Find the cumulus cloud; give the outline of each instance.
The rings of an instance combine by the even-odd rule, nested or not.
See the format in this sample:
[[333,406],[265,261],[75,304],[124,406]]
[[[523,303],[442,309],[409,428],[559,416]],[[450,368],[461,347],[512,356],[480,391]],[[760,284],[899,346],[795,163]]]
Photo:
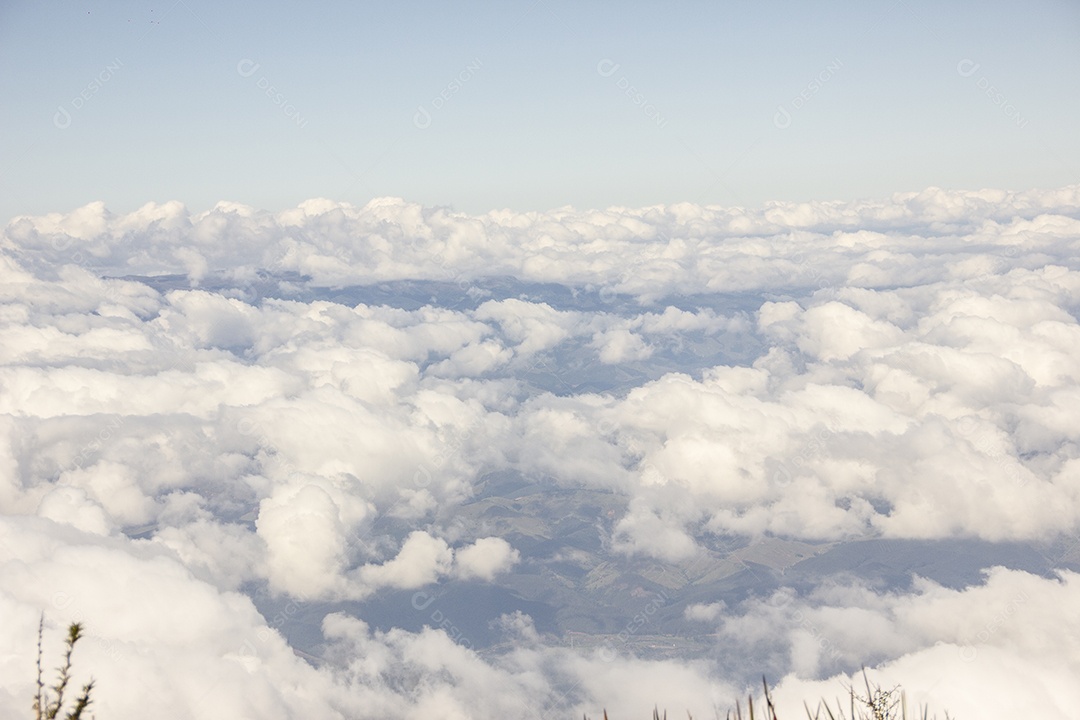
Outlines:
[[690,205],[579,211],[564,209],[542,214],[491,213],[474,217],[391,198],[376,199],[362,207],[319,199],[275,215],[233,203],[220,203],[209,211],[193,213],[177,203],[149,204],[128,215],[115,215],[98,202],[68,213],[14,218],[5,232],[5,245],[19,259],[40,270],[71,264],[143,274],[228,271],[239,276],[270,268],[304,274],[325,285],[417,277],[465,283],[484,274],[582,286],[599,281],[625,292],[652,296],[707,291],[741,291],[791,285],[812,288],[847,285],[884,288],[890,282],[920,284],[948,278],[955,264],[941,261],[971,255],[964,238],[978,232],[984,255],[1010,261],[1006,252],[1028,243],[1050,257],[1060,257],[1061,241],[1075,231],[1078,185],[1051,191],[947,191],[935,188],[873,200],[844,203],[772,203],[757,209]]
[[641,360],[649,357],[653,351],[640,336],[624,328],[610,330],[599,333],[594,337],[592,345],[597,349],[600,361],[606,364],[617,364],[635,360]]
[[529,356],[543,350],[551,349],[573,334],[584,320],[580,313],[556,310],[546,303],[536,303],[510,298],[502,301],[488,301],[479,306],[474,314],[477,319],[496,322],[506,338],[515,343],[514,352],[519,356]]
[[258,533],[267,545],[268,578],[273,587],[295,595],[319,597],[332,592],[338,583],[345,561],[344,529],[337,506],[326,491],[314,484],[309,484],[299,488],[282,488],[269,498],[262,501],[257,520]]
[[433,537],[425,531],[413,531],[406,539],[397,555],[392,559],[378,565],[367,565],[360,569],[360,579],[371,588],[387,587],[403,589],[414,589],[434,582],[443,574],[447,573],[452,565],[454,553],[443,539]]
[[49,491],[42,499],[38,509],[38,516],[69,525],[83,531],[101,535],[109,534],[112,527],[103,508],[88,497],[86,491],[73,487],[60,485]]
[[76,682],[95,678],[94,705],[96,714],[129,719],[148,713],[187,717],[297,717],[315,709],[329,717],[346,717],[357,711],[357,706],[327,678],[292,653],[281,634],[267,624],[247,598],[235,592],[223,592],[197,579],[176,559],[152,547],[86,533],[36,517],[0,518],[0,608],[5,616],[3,644],[10,652],[2,660],[6,678],[0,700],[5,715],[15,717],[25,712],[26,700],[35,694],[33,661],[39,613],[45,611],[45,662],[58,657],[67,621],[84,621],[88,632],[75,651]]
[[[539,647],[523,643],[496,662],[486,662],[470,650],[453,642],[445,632],[429,629],[416,633],[374,631],[364,622],[340,615],[329,615],[324,622],[324,632],[335,641],[330,652],[343,662],[348,686],[369,708],[394,717],[525,717],[547,713],[599,716],[606,707],[608,713],[630,714],[644,706],[685,707],[698,716],[724,704],[733,694],[730,686],[709,680],[706,664],[669,661],[652,662],[594,653],[584,655],[561,648]],[[400,691],[402,676],[415,689]]]
[[497,537],[489,537],[476,540],[473,544],[456,551],[456,571],[459,576],[466,579],[477,578],[490,581],[498,574],[509,569],[520,560],[520,553],[505,540]]
[[[929,190],[852,203],[772,203],[757,209],[681,205],[471,216],[386,198],[360,206],[317,199],[276,215],[228,202],[198,214],[172,202],[117,216],[98,202],[68,213],[14,219],[0,239],[0,611],[10,618],[1,705],[15,714],[27,703],[37,613],[45,607],[54,633],[72,616],[87,620],[104,714],[122,719],[160,706],[203,718],[213,707],[232,717],[356,716],[359,707],[391,717],[520,716],[522,708],[631,715],[693,696],[695,717],[744,689],[721,659],[655,658],[568,648],[521,617],[501,623],[516,645],[500,655],[480,655],[461,642],[450,599],[425,609],[426,631],[382,630],[346,612],[327,615],[320,627],[326,656],[311,666],[293,655],[274,620],[257,614],[252,598],[308,609],[434,586],[493,583],[535,571],[548,545],[569,544],[560,558],[602,552],[608,568],[650,557],[663,569],[713,562],[731,539],[845,543],[868,538],[1005,541],[1042,547],[1080,532],[1079,375],[1080,186],[1029,192]],[[755,606],[694,596],[670,613],[715,631],[783,680],[776,695],[784,704],[837,691],[829,682],[867,662],[952,714],[992,717],[1018,698],[1056,718],[1045,697],[1077,706],[1066,679],[1078,669],[1067,608],[1075,606],[1075,573],[1050,578],[995,568],[979,586],[949,589],[923,580],[903,591],[837,584],[772,593]],[[532,498],[582,490],[613,501],[589,510],[596,548],[570,522],[552,535],[524,515]],[[990,677],[996,701],[976,707],[962,688]],[[501,538],[494,529],[511,516],[516,531]],[[720,559],[748,568],[753,553]],[[150,679],[132,675],[152,657]],[[107,688],[147,688],[130,698]]]
[[[777,656],[787,656],[793,671],[776,686],[775,698],[781,711],[796,713],[804,700],[835,699],[842,684],[862,688],[861,675],[841,671],[873,657],[870,678],[888,689],[901,682],[912,705],[927,705],[933,712],[994,718],[1013,717],[1021,708],[1036,709],[1052,717],[1065,717],[1065,709],[1080,697],[1072,678],[1080,667],[1080,628],[1073,617],[1066,619],[1055,609],[1073,601],[1080,585],[1080,576],[1067,571],[1049,579],[1000,567],[988,570],[982,584],[954,590],[928,581],[918,581],[910,593],[881,593],[860,585],[826,584],[806,598],[784,593],[745,606],[745,612],[720,619],[719,633],[737,648],[750,641],[769,645]],[[714,616],[700,612],[694,619],[716,621]]]
[[722,612],[726,609],[726,605],[722,602],[716,603],[697,603],[687,606],[684,612],[685,617],[689,620],[696,621],[713,621],[717,620]]

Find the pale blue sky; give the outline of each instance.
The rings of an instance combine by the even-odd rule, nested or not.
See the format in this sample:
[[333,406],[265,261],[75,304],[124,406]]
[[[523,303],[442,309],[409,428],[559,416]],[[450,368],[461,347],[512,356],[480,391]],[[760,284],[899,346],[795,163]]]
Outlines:
[[1080,165],[1080,2],[1059,0],[1027,2],[749,2],[613,3],[530,0],[494,3],[220,3],[203,0],[7,3],[0,7],[0,217],[69,210],[98,199],[122,213],[151,201],[179,200],[198,212],[225,198],[276,211],[315,196],[358,204],[385,194],[470,212],[690,202],[753,206],[770,199],[844,199],[926,188],[1054,187],[1077,182]]

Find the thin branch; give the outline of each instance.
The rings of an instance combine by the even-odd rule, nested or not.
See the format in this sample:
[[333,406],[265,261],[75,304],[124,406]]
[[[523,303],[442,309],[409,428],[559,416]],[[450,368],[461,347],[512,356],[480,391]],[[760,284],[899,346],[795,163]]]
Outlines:
[[39,620],[37,647],[37,677],[36,681],[37,687],[37,692],[33,708],[35,715],[35,720],[43,720],[42,715],[44,711],[44,702],[48,699],[44,689],[42,664],[43,652],[43,629],[44,613],[42,613]]

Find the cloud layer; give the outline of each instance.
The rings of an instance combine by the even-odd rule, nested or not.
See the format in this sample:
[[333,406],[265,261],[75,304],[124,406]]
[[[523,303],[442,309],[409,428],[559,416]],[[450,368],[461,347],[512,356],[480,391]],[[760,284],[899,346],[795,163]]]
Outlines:
[[[527,616],[506,616],[501,630],[513,648],[495,658],[468,647],[443,608],[426,632],[380,631],[344,612],[325,614],[326,659],[313,667],[290,651],[282,624],[258,614],[247,592],[259,587],[288,606],[354,601],[451,582],[493,583],[523,563],[521,550],[480,523],[454,521],[489,474],[513,471],[551,488],[609,490],[626,508],[611,519],[608,553],[676,564],[697,562],[731,537],[846,543],[868,538],[973,539],[1067,546],[1080,530],[1080,246],[1080,185],[1052,191],[925,192],[856,203],[773,204],[754,209],[684,206],[470,216],[385,198],[358,207],[316,199],[276,216],[226,202],[197,215],[172,202],[120,216],[95,203],[67,214],[15,218],[0,237],[0,603],[9,623],[0,704],[15,715],[30,696],[36,615],[44,609],[55,646],[60,626],[78,616],[92,627],[85,651],[100,681],[102,717],[126,718],[158,706],[191,717],[399,716],[502,717],[530,708],[641,713],[656,703],[706,716],[744,690],[720,658],[635,659],[620,651],[574,652],[537,633]],[[1076,575],[1050,578],[1000,568],[967,590],[918,584],[909,592],[836,584],[738,607],[699,604],[687,614],[786,679],[778,698],[836,693],[813,683],[868,662],[953,713],[1004,718],[1007,701],[975,707],[960,690],[977,679],[1056,718],[1077,704],[1064,673],[1080,669],[1079,642],[1053,644],[1054,628],[1075,634],[1063,609],[1075,605]],[[159,682],[125,696],[140,666]],[[1023,664],[1023,682],[995,681]],[[392,300],[356,302],[360,288]],[[956,686],[931,686],[949,672]]]

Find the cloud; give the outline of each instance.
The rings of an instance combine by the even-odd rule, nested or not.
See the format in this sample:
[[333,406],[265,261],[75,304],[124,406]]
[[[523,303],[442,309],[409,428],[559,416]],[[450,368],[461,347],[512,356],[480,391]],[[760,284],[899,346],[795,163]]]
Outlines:
[[[6,616],[4,647],[27,649],[2,661],[7,681],[0,705],[16,715],[33,688],[32,654],[38,609],[47,608],[46,652],[59,646],[61,623],[70,617],[86,621],[89,633],[76,652],[76,680],[91,668],[98,682],[97,709],[119,719],[164,709],[180,717],[270,716],[295,717],[316,709],[328,717],[348,717],[372,708],[395,718],[418,715],[500,717],[529,708],[542,712],[629,712],[649,704],[701,714],[715,707],[726,708],[743,688],[720,679],[710,661],[638,660],[618,652],[577,652],[547,645],[520,619],[503,624],[520,642],[510,653],[486,659],[452,639],[447,629],[373,631],[365,622],[340,613],[328,615],[322,625],[328,643],[323,668],[312,667],[294,655],[273,623],[263,619],[241,594],[220,590],[192,576],[175,557],[128,539],[96,537],[34,517],[1,520],[0,605]],[[1039,708],[1048,717],[1066,717],[1077,692],[1073,680],[1079,665],[1076,621],[1067,610],[1075,605],[1080,576],[1066,572],[1053,579],[996,567],[976,586],[954,589],[919,580],[910,592],[880,592],[858,584],[828,583],[801,597],[787,591],[729,608],[696,613],[696,621],[716,623],[722,650],[743,662],[758,655],[764,643],[795,670],[774,685],[774,697],[782,714],[800,710],[803,699],[832,698],[842,690],[834,668],[872,656],[871,678],[888,686],[902,682],[910,701],[929,703],[934,709],[993,718],[1014,716],[1017,706]],[[994,679],[994,704],[988,705],[981,691],[988,677]],[[99,581],[107,567],[109,583]]]
[[95,678],[94,712],[116,718],[133,718],[148,713],[192,717],[296,717],[314,709],[328,717],[347,717],[351,702],[330,680],[294,655],[281,635],[264,621],[247,598],[194,579],[179,561],[149,545],[79,532],[42,518],[0,518],[0,611],[4,613],[3,646],[14,652],[2,660],[6,678],[0,700],[5,715],[18,716],[34,693],[33,659],[39,613],[45,612],[45,663],[60,662],[61,638],[68,621],[81,620],[87,631],[74,652],[75,683]]
[[91,499],[83,489],[60,485],[49,491],[42,499],[38,509],[38,516],[69,525],[83,531],[100,535],[107,535],[114,529],[103,508]]
[[273,588],[301,597],[320,597],[342,591],[339,580],[345,564],[345,531],[337,505],[326,491],[314,484],[308,484],[299,488],[283,487],[261,503],[257,523],[258,533],[267,546],[268,578]]
[[[843,681],[859,690],[864,683],[857,673],[844,672],[838,681],[837,670],[874,657],[870,678],[887,689],[902,683],[911,705],[926,704],[932,712],[995,718],[1013,717],[1020,708],[1035,708],[1051,717],[1065,717],[1070,704],[1080,697],[1071,679],[1080,665],[1075,639],[1080,631],[1074,618],[1065,619],[1057,609],[1073,601],[1080,585],[1080,576],[1067,572],[1051,579],[1002,568],[988,570],[983,584],[953,590],[927,581],[919,581],[911,593],[879,593],[862,586],[837,584],[822,586],[805,599],[782,594],[766,602],[747,604],[745,614],[720,621],[721,636],[738,645],[753,637],[766,637],[778,654],[788,653],[794,671],[774,688],[780,714],[797,712],[804,700],[834,699]],[[750,627],[771,625],[765,636],[749,633]]]
[[630,361],[647,359],[652,353],[653,349],[647,345],[640,336],[626,329],[615,329],[596,334],[592,346],[598,349],[598,354],[600,361],[606,364],[618,364]]
[[529,356],[543,350],[551,349],[573,334],[582,320],[579,313],[556,310],[546,303],[534,303],[511,298],[500,301],[488,301],[479,306],[473,316],[480,320],[497,322],[504,336],[515,343],[515,353],[519,356]]
[[[0,605],[8,625],[0,705],[17,715],[32,684],[33,626],[44,607],[54,636],[72,616],[91,625],[85,651],[100,669],[102,714],[121,719],[168,707],[182,716],[349,717],[357,715],[515,717],[539,707],[557,714],[642,713],[655,703],[705,716],[743,690],[738,672],[713,652],[694,658],[637,657],[632,647],[571,649],[523,617],[496,623],[513,644],[494,654],[473,652],[451,589],[528,578],[551,557],[601,556],[615,568],[654,558],[662,569],[723,560],[744,569],[756,555],[727,556],[727,541],[857,542],[869,538],[1016,542],[1040,549],[1080,532],[1079,371],[1080,185],[1051,191],[926,191],[851,203],[774,203],[755,209],[679,205],[471,216],[386,198],[358,206],[317,199],[276,215],[228,202],[198,214],[172,202],[118,216],[101,205],[12,221],[0,237]],[[1075,573],[1048,578],[995,568],[979,586],[947,589],[922,580],[901,591],[839,583],[780,590],[745,606],[730,598],[687,598],[680,622],[708,623],[774,678],[784,706],[837,691],[835,683],[866,661],[919,697],[963,716],[993,717],[1023,700],[1055,717],[1046,697],[1073,708]],[[523,519],[534,497],[566,497],[583,488],[605,499],[584,540],[542,535]],[[435,599],[417,633],[365,623],[366,602],[421,587]],[[310,665],[296,657],[282,635],[290,622],[257,613],[252,599],[286,613],[319,615],[326,657]],[[966,690],[989,677],[995,702],[976,706]],[[492,528],[508,516],[520,522],[502,538]]]
[[449,358],[438,363],[431,368],[431,372],[439,375],[462,376],[480,376],[490,372],[509,362],[513,354],[511,350],[503,347],[498,342],[489,340],[481,343],[471,344],[452,353]]
[[583,285],[599,281],[633,294],[650,296],[720,290],[732,292],[791,284],[809,288],[846,285],[883,288],[889,281],[917,285],[948,278],[953,264],[941,261],[972,253],[962,239],[970,232],[991,233],[980,254],[991,255],[1029,241],[1050,257],[1059,256],[1077,224],[1073,215],[1080,185],[1048,191],[947,191],[936,188],[879,199],[841,203],[770,203],[759,209],[704,207],[687,204],[667,207],[578,211],[564,209],[542,214],[493,213],[472,217],[393,199],[375,199],[363,207],[318,199],[275,215],[232,203],[220,203],[210,211],[194,214],[178,204],[148,205],[128,215],[114,215],[97,202],[66,214],[16,218],[7,225],[5,244],[30,265],[43,269],[70,263],[137,274],[230,272],[237,278],[261,268],[303,273],[323,285],[419,278],[466,283],[480,276],[513,276],[527,280]]
[[[419,633],[372,631],[364,622],[335,613],[324,620],[324,633],[333,640],[331,655],[342,660],[350,688],[367,707],[395,717],[524,717],[548,713],[599,716],[605,708],[611,713],[632,714],[633,710],[656,703],[661,706],[687,708],[699,716],[732,696],[729,687],[709,681],[704,663],[669,661],[651,662],[598,653],[583,655],[560,648],[537,647],[526,641],[495,663],[484,662],[478,655],[451,640],[445,632],[428,628]],[[403,678],[414,688],[404,692],[399,689]]]
[[686,560],[693,557],[697,549],[695,542],[684,526],[693,519],[694,510],[687,507],[685,502],[679,502],[675,510],[661,509],[659,502],[649,502],[649,497],[637,496],[631,502],[628,511],[619,521],[616,526],[613,546],[615,550],[630,554],[640,553],[671,562]]
[[459,549],[455,552],[456,572],[463,579],[477,578],[489,581],[501,572],[505,572],[520,560],[520,553],[505,540],[497,537],[489,537],[476,540],[473,544]]
[[[454,558],[454,553],[443,539],[433,537],[425,531],[413,531],[406,539],[397,555],[393,559],[377,565],[367,565],[359,569],[359,579],[374,590],[383,587],[403,589],[414,589],[433,583],[441,576],[449,572]],[[475,552],[469,555],[471,561],[476,561]]]
[[722,602],[716,603],[698,603],[687,606],[684,612],[685,617],[689,620],[711,622],[717,620],[722,612],[726,609],[726,604]]
[[850,358],[856,352],[892,346],[901,338],[901,331],[890,323],[876,320],[842,303],[829,302],[810,308],[803,316],[804,326],[800,335],[799,348],[805,353],[825,361]]
[[[758,331],[774,346],[758,360],[752,395],[739,370],[718,368],[684,392],[664,397],[675,386],[658,380],[598,417],[594,401],[572,400],[570,416],[615,427],[614,442],[588,442],[594,431],[560,441],[561,431],[538,433],[548,412],[543,401],[507,409],[527,431],[527,446],[509,449],[505,436],[487,449],[562,478],[625,480],[637,472],[639,489],[672,482],[697,497],[715,530],[780,533],[819,540],[876,533],[907,538],[969,533],[993,539],[1032,538],[1067,530],[1075,524],[1077,502],[1066,475],[1046,486],[1030,481],[1041,473],[1021,460],[1022,447],[1047,448],[1068,435],[1069,411],[1058,421],[1039,407],[1065,408],[1077,335],[1075,320],[1062,308],[1076,296],[1077,283],[1066,266],[1023,267],[1022,243],[1056,246],[1064,260],[1069,217],[1037,214],[1069,194],[1021,195],[1026,226],[1004,221],[983,195],[931,192],[891,199],[895,212],[880,205],[770,207],[735,224],[777,234],[768,271],[794,263],[788,278],[759,277],[791,289],[825,277],[811,265],[835,251],[849,264],[886,268],[890,284],[916,282],[905,289],[838,287],[792,300],[760,304]],[[206,417],[217,405],[255,407],[257,447],[289,471],[345,473],[380,488],[441,476],[436,486],[401,490],[409,502],[393,512],[422,516],[447,492],[459,493],[476,449],[437,437],[399,414],[392,434],[363,403],[389,407],[416,391],[420,378],[482,378],[516,371],[510,360],[547,352],[576,338],[589,338],[599,363],[615,365],[649,360],[673,337],[695,332],[718,333],[738,327],[738,317],[675,308],[623,318],[606,312],[588,314],[517,299],[490,300],[471,312],[429,308],[408,312],[384,307],[267,301],[259,307],[203,290],[171,292],[127,315],[106,315],[108,328],[21,324],[11,333],[48,333],[36,341],[50,356],[11,356],[8,382],[26,389],[39,414],[153,412],[157,406]],[[195,232],[201,249],[226,228],[263,239],[310,222],[364,223],[376,215],[385,233],[388,213],[421,240],[450,247],[440,234],[460,225],[458,253],[505,216],[474,219],[423,210],[400,201],[353,208],[320,201],[285,219],[226,204],[185,224],[182,208],[145,209],[121,220],[96,207],[62,218],[16,221],[7,236],[25,258],[39,232],[65,235],[35,248],[65,253],[78,242],[116,243],[143,223],[170,219],[168,233]],[[731,212],[680,206],[668,216],[650,211],[651,223],[612,221],[613,213],[553,214],[541,224],[561,254],[575,232],[602,248],[622,244],[636,251],[654,241],[672,248],[672,223],[689,223],[685,235],[695,237],[712,221],[718,234],[730,233]],[[159,370],[196,402],[178,403],[138,376],[79,367],[36,368],[81,354],[121,347],[131,359],[152,357],[162,342],[204,356],[193,373]],[[910,253],[900,265],[883,265],[882,238],[928,250],[915,227],[964,229],[955,207],[988,214],[978,232],[999,234],[971,250],[960,239],[935,251],[968,255],[964,271],[933,276],[934,259]],[[42,288],[85,287],[99,293],[134,284],[106,288],[83,268],[69,263],[62,284],[36,281]],[[924,441],[942,430],[959,438],[972,422],[981,428],[977,442],[934,449]],[[942,476],[974,475],[1005,487],[996,495],[938,482]],[[673,507],[657,507],[623,523],[624,530],[653,516],[681,526],[695,520]],[[639,263],[655,289],[668,269],[685,282],[685,265]],[[994,417],[1003,402],[1020,406],[1021,431],[1010,433]],[[283,432],[268,417],[288,407],[308,433]],[[65,397],[71,387],[94,387],[75,409]],[[442,252],[438,274],[416,267],[406,275],[440,277],[452,254]],[[295,397],[305,383],[314,389],[301,400],[262,402],[269,398]],[[671,417],[697,418],[694,430],[670,424]],[[927,487],[901,483],[900,473],[926,479]],[[553,439],[563,450],[542,459]],[[379,447],[395,449],[373,465]],[[642,244],[627,227],[654,238]],[[869,435],[885,441],[875,448],[862,440]],[[927,510],[936,487],[945,493]],[[859,218],[875,230],[854,228]],[[362,404],[342,403],[341,392]],[[927,218],[915,210],[937,207]],[[800,229],[783,230],[776,218]]]

